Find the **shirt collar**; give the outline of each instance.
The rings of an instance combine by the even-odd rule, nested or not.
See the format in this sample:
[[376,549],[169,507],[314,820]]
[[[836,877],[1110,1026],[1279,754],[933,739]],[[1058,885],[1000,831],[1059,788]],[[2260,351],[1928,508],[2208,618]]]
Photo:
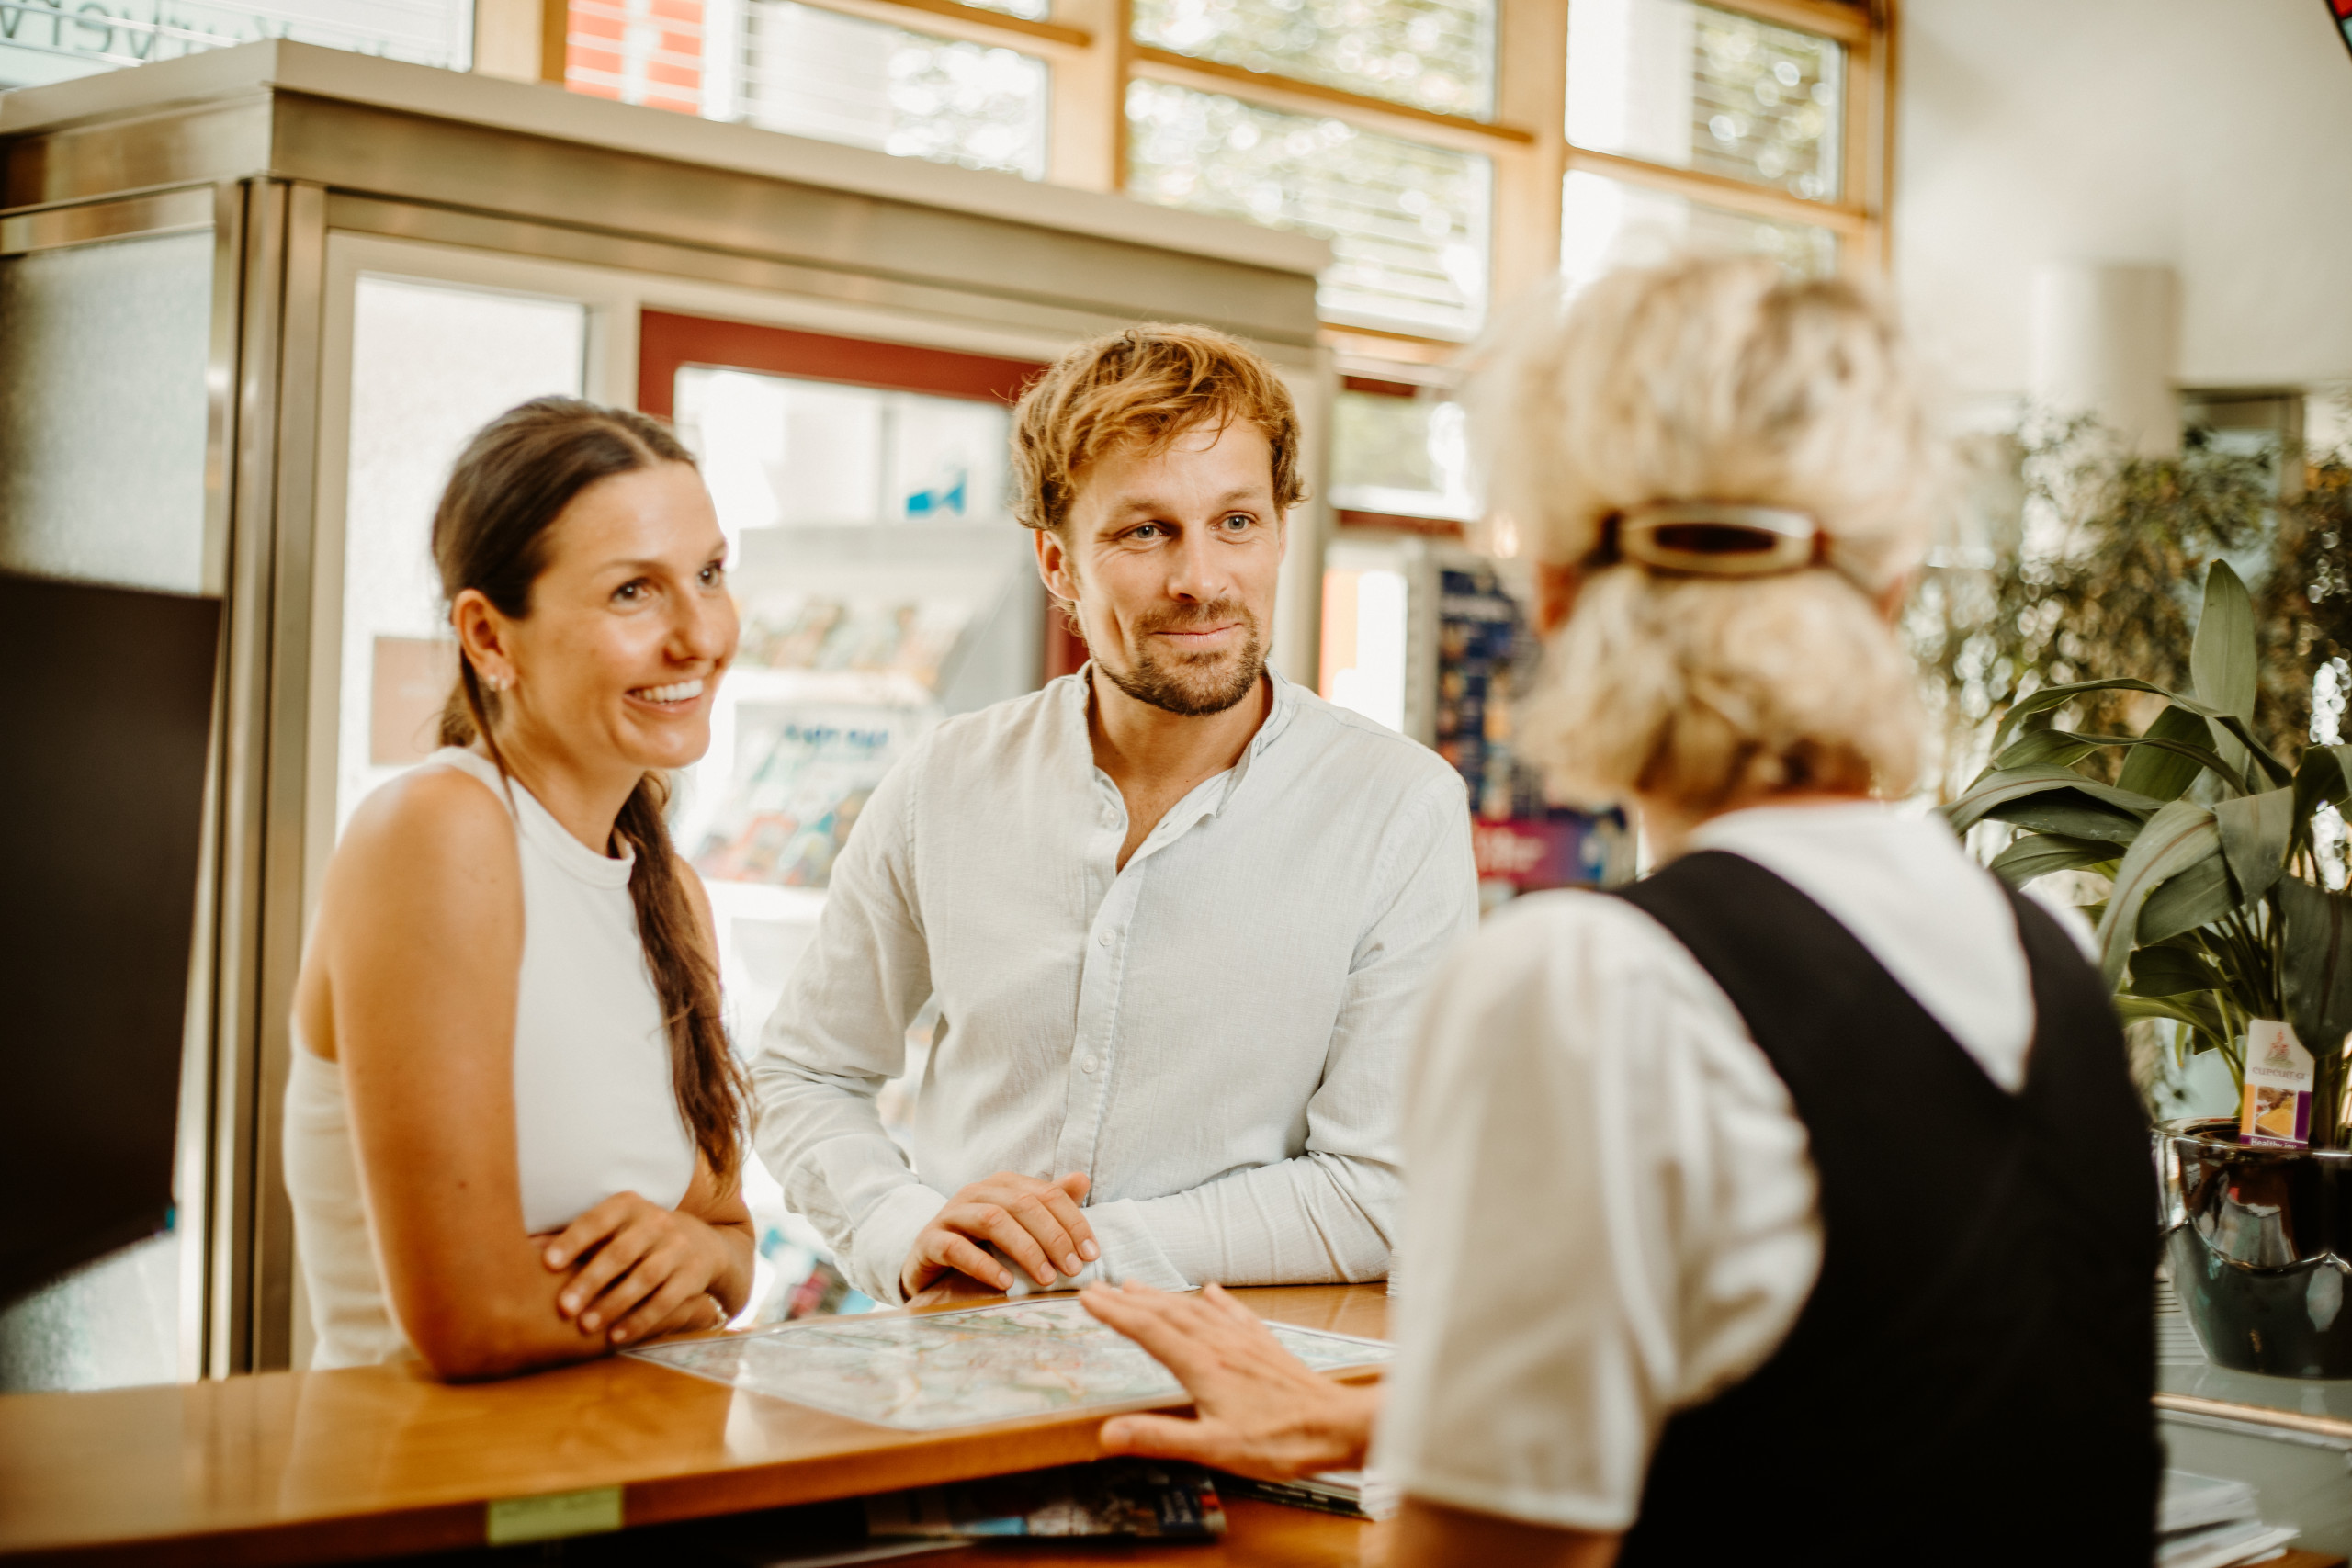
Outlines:
[[[1229,805],[1256,760],[1269,749],[1291,725],[1300,707],[1300,688],[1269,665],[1266,671],[1272,685],[1272,701],[1265,717],[1235,765],[1221,775],[1226,782],[1216,804],[1206,815],[1218,815]],[[1065,733],[1072,737],[1090,771],[1094,769],[1089,716],[1091,694],[1092,663],[1091,659],[1069,678],[1069,690],[1063,700]]]
[[1234,767],[1227,773],[1227,785],[1216,811],[1220,813],[1230,802],[1257,759],[1288,728],[1299,707],[1299,688],[1269,665],[1266,671],[1272,685],[1272,701],[1265,718]]

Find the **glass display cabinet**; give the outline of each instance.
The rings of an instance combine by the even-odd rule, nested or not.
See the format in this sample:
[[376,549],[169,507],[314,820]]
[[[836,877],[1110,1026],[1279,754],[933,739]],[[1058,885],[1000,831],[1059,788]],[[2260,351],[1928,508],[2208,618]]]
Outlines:
[[[1319,491],[1330,377],[1315,311],[1324,241],[981,171],[291,42],[264,42],[8,94],[0,112],[0,569],[220,594],[226,609],[198,961],[192,981],[176,1229],[122,1284],[148,1299],[166,1341],[135,1376],[197,1376],[288,1365],[303,1352],[278,1143],[291,992],[311,903],[340,825],[371,788],[428,750],[453,667],[425,547],[433,504],[466,434],[524,398],[564,392],[672,417],[702,458],[732,541],[746,636],[711,754],[683,790],[676,829],[721,905],[739,1040],[766,1010],[820,898],[831,858],[880,768],[940,716],[1031,688],[1046,668],[1047,626],[1025,533],[1005,516],[1002,434],[1020,379],[1076,340],[1144,318],[1194,320],[1250,339],[1291,379],[1307,424],[1306,469]],[[1314,682],[1324,519],[1319,502],[1296,516],[1273,657],[1295,678]]]

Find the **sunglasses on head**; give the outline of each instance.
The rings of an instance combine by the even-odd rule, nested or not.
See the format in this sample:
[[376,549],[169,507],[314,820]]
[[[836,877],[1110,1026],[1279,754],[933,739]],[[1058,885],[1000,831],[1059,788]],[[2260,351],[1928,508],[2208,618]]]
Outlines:
[[1654,570],[1699,575],[1745,576],[1783,573],[1827,563],[1827,537],[1810,515],[1782,509],[1727,503],[1683,502],[1638,507],[1612,515],[1604,525],[1601,559],[1631,561]]

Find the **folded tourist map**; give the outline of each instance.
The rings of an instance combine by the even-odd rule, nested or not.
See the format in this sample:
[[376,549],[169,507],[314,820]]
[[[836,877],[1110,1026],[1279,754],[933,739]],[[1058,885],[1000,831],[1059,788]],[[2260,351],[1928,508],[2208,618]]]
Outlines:
[[[997,1422],[1083,1407],[1149,1404],[1182,1397],[1179,1382],[1138,1347],[1091,1317],[1075,1297],[1031,1299],[924,1316],[861,1315],[812,1319],[734,1336],[652,1347],[628,1354],[732,1386],[881,1425],[908,1429],[929,1429]],[[1385,1342],[1270,1324],[1283,1346],[1318,1371],[1383,1363],[1394,1354]]]

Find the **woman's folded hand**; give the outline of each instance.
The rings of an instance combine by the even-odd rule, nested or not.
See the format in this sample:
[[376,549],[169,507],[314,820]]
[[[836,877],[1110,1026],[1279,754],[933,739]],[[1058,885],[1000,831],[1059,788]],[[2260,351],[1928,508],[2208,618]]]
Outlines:
[[613,1346],[637,1342],[661,1334],[721,1326],[728,1315],[716,1292],[735,1261],[713,1226],[692,1215],[658,1205],[625,1190],[598,1202],[547,1242],[541,1258],[548,1270],[573,1272],[556,1300],[557,1311],[586,1335],[603,1334]]

